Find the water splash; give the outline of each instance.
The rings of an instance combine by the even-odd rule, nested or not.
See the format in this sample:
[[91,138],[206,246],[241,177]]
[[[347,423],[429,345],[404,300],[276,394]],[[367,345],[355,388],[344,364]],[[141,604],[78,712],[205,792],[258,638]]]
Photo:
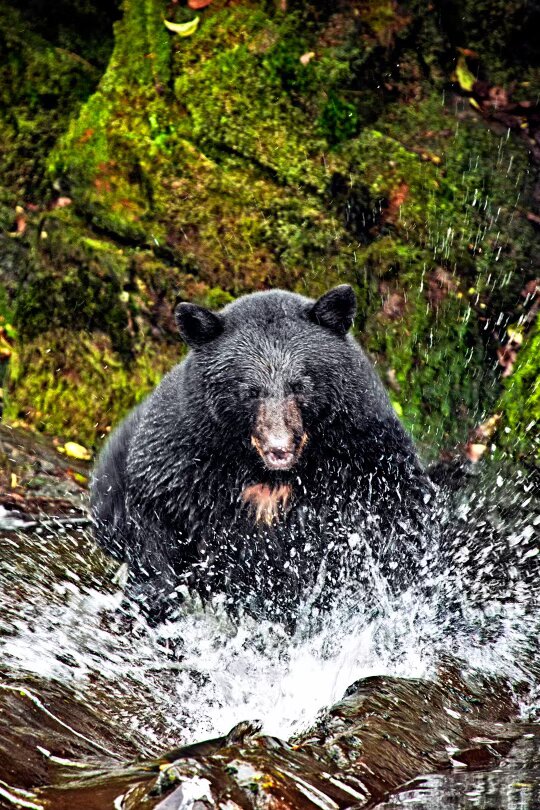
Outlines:
[[[2,662],[12,671],[27,672],[72,685],[81,701],[100,707],[111,720],[129,729],[150,750],[227,732],[240,719],[261,718],[266,732],[285,738],[310,725],[321,710],[339,700],[348,686],[359,678],[377,674],[433,678],[441,660],[450,655],[471,670],[503,675],[518,683],[528,682],[532,696],[538,681],[535,665],[539,621],[537,588],[539,556],[536,535],[540,519],[528,478],[519,476],[496,487],[497,499],[493,505],[491,480],[475,481],[462,493],[442,503],[438,517],[444,527],[441,546],[425,555],[418,583],[397,595],[374,562],[369,563],[370,591],[342,582],[330,612],[314,621],[307,605],[292,636],[278,622],[258,621],[245,614],[233,621],[219,596],[205,606],[195,597],[187,597],[178,620],[152,629],[111,581],[112,569],[81,527],[41,530],[25,537],[11,534],[5,545],[0,577],[4,608],[0,621]],[[20,585],[13,588],[13,570]]]

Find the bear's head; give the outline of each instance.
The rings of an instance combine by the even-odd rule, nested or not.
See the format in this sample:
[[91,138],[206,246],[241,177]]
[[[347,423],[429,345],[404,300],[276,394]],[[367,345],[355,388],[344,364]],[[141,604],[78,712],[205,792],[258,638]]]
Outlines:
[[191,391],[197,398],[197,406],[202,418],[210,418],[218,437],[228,438],[232,435],[269,470],[284,473],[295,468],[306,448],[321,432],[321,426],[343,407],[345,393],[355,375],[354,367],[359,365],[359,349],[347,333],[352,324],[356,308],[355,294],[349,285],[341,285],[314,301],[299,295],[278,290],[244,296],[217,313],[190,303],[180,303],[174,312],[180,334],[192,351],[188,365]]

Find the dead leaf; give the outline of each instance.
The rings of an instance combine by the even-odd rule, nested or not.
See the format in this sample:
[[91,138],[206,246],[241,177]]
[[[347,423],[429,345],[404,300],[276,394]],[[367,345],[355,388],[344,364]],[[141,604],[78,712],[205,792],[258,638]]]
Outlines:
[[455,278],[449,271],[442,267],[438,267],[428,276],[427,297],[431,306],[436,307],[452,292],[457,290],[458,284]]
[[382,309],[382,314],[390,320],[397,320],[403,316],[405,308],[405,298],[403,294],[398,292],[393,292],[388,295],[383,304]]
[[307,52],[303,54],[300,58],[300,60],[301,64],[305,66],[306,65],[315,57],[315,52],[311,51],[312,52]]
[[458,83],[461,89],[467,92],[472,92],[476,79],[469,69],[464,55],[460,54],[458,58],[455,71],[452,78]]
[[63,447],[57,447],[58,451],[70,457],[75,459],[87,461],[92,458],[92,454],[87,448],[75,442],[71,441],[65,443]]
[[199,17],[195,17],[194,19],[188,22],[184,23],[173,23],[167,20],[164,20],[164,23],[167,29],[177,34],[182,37],[186,37],[190,36],[194,34],[198,26],[199,21]]
[[502,374],[503,378],[510,376],[512,374],[515,362],[517,358],[517,349],[508,344],[497,349],[497,355],[499,364],[504,370]]
[[21,235],[26,231],[27,222],[26,215],[23,207],[18,205],[16,207],[16,216],[15,220],[16,224],[16,234]]
[[475,443],[468,443],[465,448],[465,455],[471,462],[476,463],[481,459],[487,450],[487,446],[485,444]]
[[386,222],[393,223],[399,215],[401,207],[405,202],[409,193],[409,187],[407,183],[403,182],[393,188],[390,194],[387,206],[383,214],[383,221]]
[[54,201],[51,208],[63,208],[68,206],[72,204],[72,199],[66,196],[61,196]]
[[470,57],[474,59],[478,59],[478,53],[475,51],[471,49],[458,47],[458,52],[462,54],[462,55],[466,57]]
[[489,98],[495,108],[504,108],[508,106],[509,100],[507,91],[503,88],[498,86],[491,86],[488,92]]
[[496,431],[502,418],[502,414],[494,414],[487,419],[475,428],[469,438],[469,443],[480,443],[482,444],[490,440]]

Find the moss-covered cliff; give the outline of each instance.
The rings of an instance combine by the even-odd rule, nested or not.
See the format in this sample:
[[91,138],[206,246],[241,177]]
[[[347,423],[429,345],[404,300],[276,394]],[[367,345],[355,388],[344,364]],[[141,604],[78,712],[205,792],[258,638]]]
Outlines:
[[[38,31],[25,43],[27,24],[10,5],[0,4],[10,27],[4,44],[13,68],[2,76],[5,185],[0,206],[6,231],[0,244],[4,262],[0,311],[12,331],[6,340],[11,358],[5,408],[6,416],[95,446],[115,421],[157,381],[182,351],[175,337],[172,309],[177,296],[217,306],[246,291],[279,285],[313,295],[342,280],[355,285],[361,303],[357,334],[378,365],[397,408],[418,439],[437,450],[466,440],[470,430],[495,411],[503,414],[496,443],[526,456],[540,453],[530,423],[538,417],[534,279],[540,277],[535,206],[539,201],[532,112],[540,83],[539,57],[529,5],[517,2],[490,32],[480,5],[456,0],[456,16],[421,3],[398,4],[384,0],[332,3],[214,2],[199,12],[162,0],[126,0],[114,29],[114,48],[100,79],[100,61],[65,56]],[[490,112],[495,80],[530,105],[514,111],[501,89],[494,112],[507,111],[507,125]],[[522,334],[514,364],[502,362],[509,326]],[[197,18],[199,24],[189,37],[167,30],[164,19],[180,24]],[[44,97],[58,111],[50,128]],[[518,35],[524,41],[518,55],[511,48]]]

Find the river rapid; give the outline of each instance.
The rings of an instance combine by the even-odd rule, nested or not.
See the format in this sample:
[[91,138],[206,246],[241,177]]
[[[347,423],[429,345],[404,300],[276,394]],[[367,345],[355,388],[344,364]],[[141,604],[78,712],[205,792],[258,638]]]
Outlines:
[[[458,491],[441,498],[437,518],[442,528],[439,545],[426,554],[417,583],[397,595],[374,564],[370,567],[370,600],[346,582],[327,615],[313,622],[307,606],[292,634],[278,623],[256,621],[246,614],[232,620],[219,597],[205,605],[187,593],[178,620],[152,628],[122,590],[123,572],[94,545],[88,525],[80,520],[46,518],[36,523],[8,511],[0,516],[0,697],[22,687],[38,716],[31,711],[17,734],[31,737],[43,719],[40,703],[74,732],[88,736],[69,705],[92,714],[108,731],[100,734],[98,747],[127,759],[154,757],[166,749],[226,734],[240,720],[260,721],[262,733],[285,740],[302,736],[341,698],[349,685],[375,675],[435,683],[451,670],[470,680],[494,678],[503,683],[515,717],[526,724],[536,720],[540,681],[538,643],[540,621],[538,588],[540,513],[536,474],[487,465],[480,473],[474,471]],[[422,804],[421,797],[399,795],[384,807],[462,807],[451,799],[455,787],[422,786],[443,799]],[[6,793],[24,786],[2,778]],[[39,747],[49,751],[42,727]],[[471,788],[481,797],[487,792],[475,783]],[[533,808],[540,805],[522,803],[507,807]],[[0,751],[0,762],[6,761],[6,751]],[[20,806],[4,797],[7,806]]]

